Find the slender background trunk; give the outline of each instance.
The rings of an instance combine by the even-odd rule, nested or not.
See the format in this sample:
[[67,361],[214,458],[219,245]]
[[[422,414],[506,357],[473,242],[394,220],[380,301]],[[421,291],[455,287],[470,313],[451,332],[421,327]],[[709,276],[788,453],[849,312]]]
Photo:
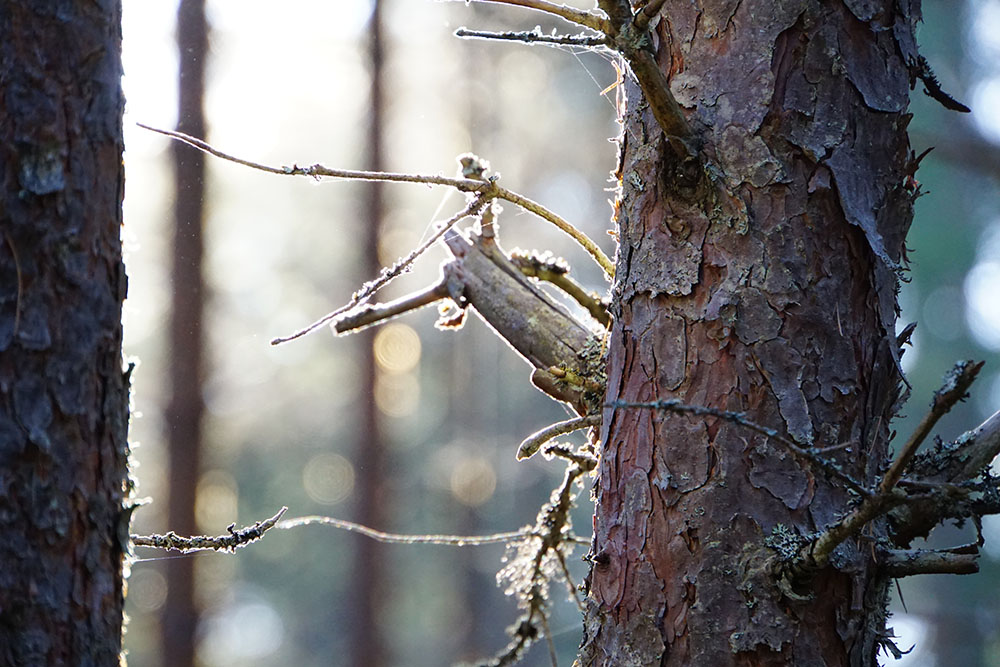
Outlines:
[[[886,457],[888,427],[897,393],[894,275],[889,265],[901,261],[902,241],[912,216],[913,191],[903,187],[908,164],[906,59],[915,55],[910,2],[705,2],[669,2],[655,31],[657,58],[702,142],[701,156],[718,170],[706,176],[697,164],[678,162],[633,84],[628,86],[619,174],[623,192],[616,212],[620,238],[608,370],[608,400],[648,401],[664,397],[739,412],[805,446],[851,445],[832,457],[857,479],[870,483]],[[762,436],[721,420],[632,409],[605,410],[584,664],[703,665],[874,665],[883,627],[885,581],[873,575],[872,545],[851,539],[839,548],[833,564],[804,584],[802,600],[778,589],[771,569],[777,553],[764,540],[808,534],[827,526],[848,508],[851,497],[842,486]]]
[[118,665],[122,624],[122,558],[127,538],[129,514],[123,508],[130,486],[127,476],[128,376],[122,372],[121,306],[127,289],[120,243],[122,184],[121,3],[75,0],[57,4],[12,0],[0,4],[0,442],[0,654],[2,665]]
[[[361,347],[362,383],[359,394],[362,416],[356,456],[356,520],[363,525],[387,529],[389,525],[387,490],[385,483],[387,455],[381,417],[375,396],[378,371],[373,346],[375,330],[363,331],[357,344]],[[351,636],[353,663],[359,667],[380,667],[386,663],[386,635],[381,629],[380,612],[387,593],[385,583],[385,546],[373,540],[357,539],[353,598]],[[383,23],[384,1],[376,0],[373,5],[368,31],[370,79],[367,169],[379,172],[385,168],[382,142],[384,114],[383,78],[384,74]],[[359,267],[364,281],[377,275],[380,268],[378,248],[384,210],[383,183],[373,182],[366,185],[367,195],[359,236],[362,255]]]
[[[202,263],[204,242],[203,237],[205,162],[204,153],[176,141],[172,146],[175,178],[173,259],[171,272],[172,292],[171,299],[169,376],[170,396],[165,414],[169,457],[169,485],[168,526],[182,536],[198,534],[195,507],[202,449],[204,332],[203,327],[205,292]],[[208,31],[203,0],[181,0],[177,16],[177,41],[179,57],[179,85],[178,130],[196,137],[205,137],[204,98],[206,61],[208,56]],[[199,614],[194,593],[194,557],[170,559],[166,561],[167,595],[162,618],[161,651],[167,664],[183,667],[195,665],[195,636]]]

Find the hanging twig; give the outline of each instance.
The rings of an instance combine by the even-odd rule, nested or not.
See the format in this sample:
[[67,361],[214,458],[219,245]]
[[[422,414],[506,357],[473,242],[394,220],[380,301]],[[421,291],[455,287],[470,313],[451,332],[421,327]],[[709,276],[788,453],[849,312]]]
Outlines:
[[282,521],[276,525],[280,529],[289,529],[307,525],[324,525],[359,534],[382,543],[403,544],[429,544],[453,546],[478,546],[509,542],[531,536],[535,532],[530,528],[523,528],[517,531],[505,532],[479,536],[471,536],[436,534],[403,534],[384,532],[353,522],[326,516],[311,515]]

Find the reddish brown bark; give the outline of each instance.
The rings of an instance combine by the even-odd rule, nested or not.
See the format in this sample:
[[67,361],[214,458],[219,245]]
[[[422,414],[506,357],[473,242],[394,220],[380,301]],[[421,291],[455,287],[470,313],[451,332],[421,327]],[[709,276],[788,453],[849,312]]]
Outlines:
[[[174,232],[171,277],[172,287],[170,329],[170,396],[165,416],[169,457],[169,499],[167,524],[180,535],[199,534],[195,513],[196,494],[202,450],[204,333],[203,326],[205,295],[202,261],[204,250],[203,235],[205,162],[203,153],[178,142],[173,145],[175,197],[174,202]],[[208,29],[203,0],[182,0],[178,8],[177,38],[179,58],[178,130],[193,136],[205,137],[204,98],[206,60],[208,56]],[[193,558],[175,558],[166,560],[168,592],[162,616],[161,653],[167,664],[187,667],[195,663],[195,636],[198,618],[195,590]]]
[[[608,371],[608,400],[646,401],[664,397],[746,414],[751,421],[778,429],[802,446],[852,445],[831,457],[857,480],[871,483],[886,458],[889,422],[898,393],[895,274],[912,214],[913,192],[903,187],[909,161],[906,60],[914,55],[913,29],[918,3],[743,0],[705,0],[693,3],[668,1],[654,31],[656,56],[698,139],[700,160],[678,163],[634,85],[628,85],[619,174],[623,188],[617,212],[620,239]],[[758,434],[721,420],[619,408],[605,410],[588,615],[581,663],[594,665],[873,665],[884,628],[885,579],[876,574],[870,542],[852,539],[839,547],[832,564],[791,592],[779,589],[773,570],[778,558],[773,538],[814,533],[847,511],[853,498],[842,485]],[[866,530],[872,537],[882,530],[877,522]]]
[[123,596],[122,559],[128,537],[127,418],[127,375],[122,372],[121,305],[127,289],[120,242],[123,185],[120,2],[71,0],[56,3],[10,0],[0,4],[0,564],[0,663],[7,665],[118,665],[121,644]]

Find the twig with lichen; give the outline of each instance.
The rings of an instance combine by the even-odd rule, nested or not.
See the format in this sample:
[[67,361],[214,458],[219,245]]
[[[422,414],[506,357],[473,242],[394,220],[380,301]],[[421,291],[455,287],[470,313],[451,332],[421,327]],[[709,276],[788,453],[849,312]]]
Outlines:
[[240,529],[235,529],[235,523],[227,527],[228,535],[212,536],[199,535],[188,537],[179,536],[173,530],[165,534],[139,535],[134,535],[130,537],[132,545],[142,547],[148,547],[185,552],[189,552],[206,550],[227,551],[231,552],[261,538],[267,531],[275,526],[288,508],[283,506],[275,515],[270,518]]
[[864,499],[859,506],[838,522],[824,531],[801,550],[799,556],[791,566],[794,573],[801,573],[825,567],[835,548],[851,536],[858,534],[862,527],[896,507],[915,499],[896,486],[919,446],[941,416],[948,412],[956,403],[964,398],[969,387],[975,379],[982,365],[968,361],[961,361],[946,375],[941,388],[935,393],[930,410],[901,449],[878,485],[877,492]]
[[516,663],[528,647],[539,637],[540,631],[547,636],[548,586],[553,577],[568,576],[568,571],[565,567],[565,552],[573,548],[570,515],[575,496],[574,489],[580,477],[596,467],[596,458],[582,464],[574,463],[567,467],[562,483],[554,490],[550,501],[539,512],[532,536],[510,544],[509,551],[513,554],[508,563],[497,575],[498,582],[507,581],[506,593],[515,597],[523,613],[510,630],[512,635],[510,643],[492,659],[481,664],[496,667]]

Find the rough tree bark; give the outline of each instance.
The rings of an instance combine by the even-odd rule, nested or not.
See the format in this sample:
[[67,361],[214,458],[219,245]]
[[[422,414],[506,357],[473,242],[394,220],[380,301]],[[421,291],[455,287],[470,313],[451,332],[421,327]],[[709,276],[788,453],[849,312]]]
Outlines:
[[[184,144],[174,144],[173,149],[174,177],[174,230],[171,278],[170,354],[169,375],[170,396],[165,416],[169,461],[168,483],[169,499],[167,525],[182,535],[198,534],[195,507],[202,449],[204,332],[203,320],[206,291],[203,277],[205,162],[204,154]],[[179,59],[178,131],[205,137],[204,93],[206,61],[208,57],[208,28],[203,0],[181,0],[177,15],[177,40]],[[195,664],[195,639],[199,613],[195,597],[194,558],[175,558],[166,561],[167,595],[162,616],[161,635],[161,653],[171,666],[188,667]]]
[[127,417],[128,376],[122,372],[121,306],[127,289],[119,234],[123,188],[120,2],[112,0],[47,3],[13,0],[0,4],[0,222],[0,563],[0,663],[14,665],[118,665],[121,642],[123,597],[123,555],[128,538]]
[[[908,60],[916,56],[913,33],[919,2],[775,0],[667,1],[652,36],[656,60],[691,127],[690,154],[677,139],[667,141],[635,83],[627,82],[619,169],[622,191],[616,210],[619,239],[608,371],[608,401],[669,399],[745,413],[750,420],[779,430],[800,446],[850,446],[830,456],[856,479],[871,485],[886,460],[889,426],[899,392],[895,270],[903,261],[903,240],[912,218],[912,161],[907,135]],[[771,568],[776,552],[766,544],[782,533],[808,535],[828,526],[849,509],[853,497],[840,482],[796,459],[779,445],[732,422],[638,409],[606,408],[604,418],[586,629],[580,662],[590,665],[873,665],[884,636],[886,578],[876,573],[872,544],[851,538],[838,548],[831,563],[789,590],[780,590]],[[877,521],[865,531],[872,538],[885,531]]]

